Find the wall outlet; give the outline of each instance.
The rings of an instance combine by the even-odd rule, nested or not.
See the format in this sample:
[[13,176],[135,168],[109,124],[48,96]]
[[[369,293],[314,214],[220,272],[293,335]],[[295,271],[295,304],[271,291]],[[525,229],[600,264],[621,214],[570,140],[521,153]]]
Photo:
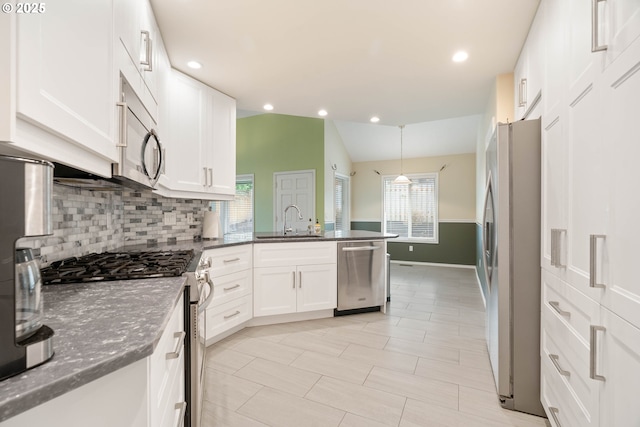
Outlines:
[[409,246],[408,248],[411,253],[413,250],[413,245],[409,245]]
[[187,224],[194,224],[194,217],[193,212],[187,212],[186,216],[187,222]]
[[164,225],[176,225],[177,221],[177,214],[174,212],[164,212]]

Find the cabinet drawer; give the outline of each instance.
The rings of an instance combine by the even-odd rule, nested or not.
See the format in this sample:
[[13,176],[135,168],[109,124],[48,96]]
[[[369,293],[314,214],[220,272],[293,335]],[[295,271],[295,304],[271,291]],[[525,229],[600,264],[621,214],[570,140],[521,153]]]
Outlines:
[[[589,345],[584,343],[581,338],[552,312],[550,308],[545,307],[542,316],[541,347],[541,358],[552,364],[559,381],[567,388],[569,392],[578,402],[578,406],[584,414],[585,420],[597,420],[599,401],[599,383],[589,378]],[[584,424],[585,426],[594,424]]]
[[588,346],[590,335],[590,325],[599,324],[599,305],[595,302],[568,284],[543,269],[542,272],[542,300],[543,312],[547,308],[580,337],[583,343]]
[[252,296],[249,294],[216,307],[211,307],[207,309],[206,324],[206,329],[207,341],[216,336],[252,318]]
[[230,274],[218,277],[213,279],[214,286],[213,289],[214,295],[210,307],[216,307],[232,300],[251,293],[252,291],[252,270],[245,270],[240,272]]
[[212,278],[245,270],[252,268],[252,254],[251,245],[241,245],[217,249],[207,250],[202,254],[202,259],[209,258],[211,262],[209,272]]
[[589,426],[593,427],[598,426],[598,421],[597,416],[590,418],[582,410],[578,401],[577,401],[563,382],[549,358],[542,358],[541,369],[541,401],[547,413],[550,422],[553,427],[585,427]]
[[323,242],[309,242],[277,243],[254,244],[254,253],[255,267],[268,267],[317,264],[332,264],[337,262],[337,246],[335,241]]
[[[184,328],[184,314],[183,297],[181,297],[154,352],[149,358],[149,362],[151,405],[154,406],[165,399],[171,385],[171,380],[176,372],[183,372]],[[177,351],[178,357],[172,357]]]
[[[185,394],[185,383],[184,370],[180,369],[179,371],[175,372],[171,379],[167,392],[157,407],[152,409],[151,425],[162,427],[176,427],[184,425],[179,417],[184,416],[186,408],[183,410],[182,406],[186,405]],[[184,354],[180,357],[184,360]],[[158,417],[157,421],[153,417]]]

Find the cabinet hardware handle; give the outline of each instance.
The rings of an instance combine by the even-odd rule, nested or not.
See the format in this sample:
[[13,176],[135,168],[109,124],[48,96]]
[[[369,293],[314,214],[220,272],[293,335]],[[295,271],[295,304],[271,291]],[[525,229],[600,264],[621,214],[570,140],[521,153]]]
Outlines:
[[229,263],[238,261],[241,259],[238,257],[234,258],[228,259],[223,260],[224,263]]
[[557,415],[560,411],[558,408],[554,407],[549,407],[549,410],[554,420],[555,424],[557,427],[561,427],[561,425],[557,417]]
[[592,288],[605,288],[605,283],[598,283],[597,278],[597,263],[598,259],[597,246],[598,239],[604,239],[607,237],[604,235],[590,235],[590,269],[589,286]]
[[234,314],[224,316],[224,318],[225,320],[233,317],[236,316],[241,313],[240,311],[236,310],[236,312],[232,313]]
[[186,335],[186,332],[182,331],[180,332],[175,332],[174,334],[174,338],[178,338],[176,342],[176,344],[175,348],[173,352],[166,353],[166,359],[175,359],[180,357],[182,350],[184,347],[184,339]]
[[559,364],[559,356],[554,354],[549,354],[549,358],[550,358],[555,367],[561,375],[568,377],[570,376],[570,372],[562,369]]
[[520,81],[519,86],[519,107],[525,107],[527,103],[526,95],[527,79],[523,77]]
[[224,288],[223,287],[224,291],[229,291],[240,287],[241,286],[240,284],[236,284],[236,285],[230,287]]
[[599,38],[599,10],[598,6],[600,2],[606,0],[592,0],[592,42],[591,51],[594,52],[600,51],[607,50],[608,46],[606,44],[600,45],[598,44]]
[[590,325],[590,378],[595,380],[604,381],[606,380],[605,377],[596,373],[597,369],[596,363],[597,361],[596,352],[597,354],[597,331],[606,331],[605,327],[594,325]]
[[116,104],[120,110],[120,129],[119,142],[116,147],[127,147],[127,109],[128,111],[127,103],[125,101],[116,103]]
[[303,287],[302,286],[302,271],[300,271],[299,274],[299,288]]
[[292,288],[295,289],[296,285],[295,271],[293,271],[292,274],[292,280],[293,284]]
[[177,427],[185,426],[184,425],[185,414],[186,412],[187,406],[187,402],[182,401],[184,402],[175,403],[175,410],[180,410],[180,415],[179,415]]
[[572,312],[566,311],[560,308],[560,303],[557,301],[549,301],[549,305],[559,314],[562,316],[570,317]]
[[211,168],[209,168],[209,187],[212,187],[213,183],[213,169]]
[[143,36],[145,45],[145,56],[144,60],[140,60],[140,64],[146,66],[145,71],[153,71],[152,54],[152,42],[149,31],[144,31],[144,30],[140,32]]
[[204,182],[203,186],[205,186],[205,188],[208,184],[208,179],[207,168],[205,167],[203,167],[204,173]]
[[567,266],[563,264],[562,265],[561,246],[562,239],[561,241],[562,234],[566,233],[566,229],[551,229],[552,246],[551,249],[552,254],[551,258],[551,262],[552,266],[559,268],[563,268]]

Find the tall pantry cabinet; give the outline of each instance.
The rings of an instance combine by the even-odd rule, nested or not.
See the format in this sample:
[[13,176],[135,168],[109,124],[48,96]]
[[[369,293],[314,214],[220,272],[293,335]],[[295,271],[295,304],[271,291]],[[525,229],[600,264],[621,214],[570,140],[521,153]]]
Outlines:
[[[640,4],[637,0],[563,1],[542,0],[534,26],[545,38],[537,66],[542,70],[542,118],[543,158],[542,243],[541,264],[542,268],[541,401],[553,426],[634,426],[640,424],[640,407],[637,403],[637,388],[640,383],[640,281],[635,269],[640,239],[640,199],[637,188],[640,178],[640,128],[637,124],[640,113],[640,105],[636,100],[640,92]],[[530,71],[535,61],[530,56],[526,60]]]

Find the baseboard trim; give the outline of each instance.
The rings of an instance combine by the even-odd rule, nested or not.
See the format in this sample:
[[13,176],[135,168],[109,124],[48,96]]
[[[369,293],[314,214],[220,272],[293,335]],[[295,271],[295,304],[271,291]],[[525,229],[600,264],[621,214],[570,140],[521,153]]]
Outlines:
[[433,266],[447,267],[458,268],[471,269],[471,268],[475,269],[475,265],[453,264],[439,263],[421,262],[413,261],[391,260],[390,262],[394,264],[416,265]]

